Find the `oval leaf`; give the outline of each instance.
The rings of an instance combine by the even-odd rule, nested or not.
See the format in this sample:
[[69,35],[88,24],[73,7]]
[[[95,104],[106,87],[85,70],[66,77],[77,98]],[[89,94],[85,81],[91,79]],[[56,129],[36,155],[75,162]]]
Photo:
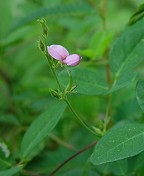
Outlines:
[[[123,33],[119,38],[114,44],[112,50],[111,48],[110,57],[110,65],[112,73],[115,75],[114,81],[112,87],[115,87],[116,84],[119,79],[119,77],[126,77],[128,84],[129,82],[129,75],[134,68],[143,60],[144,52],[144,19],[141,20],[132,26],[127,27]],[[132,75],[131,75],[132,77],[134,76]]]
[[136,97],[139,104],[143,112],[144,112],[144,80],[139,80],[136,87]]
[[128,123],[124,122],[117,125],[111,129],[109,131],[103,138],[101,138],[97,145],[96,144],[95,150],[90,159],[90,160],[93,164],[97,165],[109,162],[111,162],[119,160],[136,155],[144,150],[144,125],[135,123]]
[[48,134],[56,125],[60,119],[66,107],[66,105],[64,102],[60,101],[61,102],[55,102],[43,113],[33,122],[26,132],[24,136],[22,141],[21,148],[22,157],[24,158],[31,153],[32,150],[45,138]]
[[126,28],[126,29],[119,39],[116,41],[110,53],[110,64],[112,72],[117,76],[115,77],[119,77],[120,75],[128,73],[133,69],[143,60],[144,52],[144,19],[141,20],[135,24]]

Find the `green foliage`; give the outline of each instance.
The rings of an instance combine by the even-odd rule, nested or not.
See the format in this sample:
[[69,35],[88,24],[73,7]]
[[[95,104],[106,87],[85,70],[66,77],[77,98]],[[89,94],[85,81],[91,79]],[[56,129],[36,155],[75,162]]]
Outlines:
[[128,75],[143,59],[144,51],[143,47],[144,49],[143,41],[144,43],[144,19],[143,19],[139,21],[139,22],[132,26],[128,27],[127,28],[122,35],[121,35],[112,48],[110,54],[110,63],[111,69],[117,80],[121,75]]
[[31,151],[41,142],[56,125],[60,119],[66,107],[66,104],[62,102],[54,102],[53,104],[34,121],[28,129],[23,138],[21,146],[21,152],[22,158],[26,158],[28,154],[30,156]]
[[136,94],[137,100],[143,112],[144,112],[144,81],[143,80],[139,80],[136,87]]
[[119,160],[136,155],[144,150],[143,146],[144,130],[144,126],[143,124],[129,123],[123,122],[121,123],[116,125],[116,126],[109,130],[109,132],[101,139],[97,145],[96,144],[95,150],[90,159],[93,164],[97,165],[105,163]]
[[144,4],[140,5],[139,7],[136,11],[132,16],[129,21],[129,25],[131,25],[135,23],[140,20],[140,19],[144,17]]
[[[62,167],[55,175],[85,175],[93,176],[106,175],[133,175],[144,176],[143,132],[144,114],[144,80],[138,80],[144,76],[143,62],[144,50],[144,35],[143,0],[124,1],[118,0],[107,1],[103,0],[82,0],[78,2],[77,0],[28,0],[12,0],[0,1],[0,18],[1,22],[0,37],[0,176],[22,175],[49,175],[59,165],[80,150],[78,155]],[[71,72],[72,76],[55,60],[49,58],[46,52],[46,56],[51,66],[51,70],[46,60],[39,50],[37,44],[39,39],[43,39],[40,44],[42,50],[46,51],[45,43],[48,45],[55,44],[63,45],[71,54],[78,54],[82,57],[79,66],[71,68],[67,67]],[[45,21],[43,24],[43,33],[40,29],[37,19],[45,16],[47,22],[48,32]],[[97,140],[94,152],[92,147],[85,151],[81,150],[95,141]],[[96,132],[96,128],[103,136],[98,137],[94,135]],[[82,127],[81,123],[88,129],[94,133],[92,134]],[[80,119],[81,124],[74,119],[75,115]],[[62,101],[66,101],[69,108],[66,109],[66,104]],[[62,89],[57,83],[57,77]],[[9,157],[5,154],[9,152]],[[50,72],[54,69],[56,72]]]
[[54,6],[50,7],[44,7],[40,9],[37,10],[37,11],[27,15],[28,16],[24,17],[14,24],[11,30],[15,30],[17,28],[27,24],[34,21],[35,20],[36,20],[43,17],[56,17],[68,15],[80,15],[84,13],[90,13],[95,11],[86,3],[75,3],[73,4],[69,4],[59,5],[52,7]]

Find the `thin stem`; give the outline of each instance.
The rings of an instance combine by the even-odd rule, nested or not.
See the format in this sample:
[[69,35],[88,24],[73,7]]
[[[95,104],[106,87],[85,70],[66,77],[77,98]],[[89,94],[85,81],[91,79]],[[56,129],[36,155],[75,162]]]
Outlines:
[[88,3],[94,8],[95,8],[95,9],[99,14],[102,19],[103,25],[103,29],[106,30],[106,25],[107,27],[106,23],[106,19],[107,5],[107,0],[103,0],[103,2],[102,7],[99,7],[96,2],[95,0],[87,0]]
[[54,77],[58,85],[60,90],[61,90],[62,93],[63,91],[63,90],[59,81],[56,73],[54,68],[53,67],[50,59],[51,59],[47,51],[47,41],[46,37],[44,37],[45,49],[45,53],[44,53],[48,61],[49,65],[49,66]]
[[[111,74],[109,62],[109,49],[107,48],[105,53],[105,57],[107,61],[106,68],[106,77],[108,85],[108,89],[112,88],[111,87]],[[107,104],[105,117],[104,132],[106,131],[107,123],[108,123],[107,120],[109,118],[111,111],[111,94],[108,94],[106,98]],[[102,14],[103,24],[103,31],[106,32],[107,27],[107,23],[106,19],[107,20],[106,16],[107,12],[107,0],[103,0]]]
[[54,68],[53,68],[49,57],[47,53],[46,56],[46,57],[48,61],[50,68],[56,81],[58,85],[60,90],[61,90],[62,93],[63,91],[63,90],[59,81],[56,73]]
[[[82,120],[75,111],[68,100],[66,94],[65,97],[64,101],[66,102],[70,109],[73,113],[75,116],[87,130],[91,132],[92,134],[97,135],[93,130],[88,127],[86,123],[82,121]],[[47,59],[49,63],[50,68],[58,85],[62,93],[64,94],[63,90],[59,81],[56,73],[54,68],[53,68],[51,63],[50,60],[49,56],[50,55],[46,54]]]
[[[107,62],[106,67],[106,76],[108,85],[108,89],[112,88],[111,87],[111,75],[109,62],[108,64]],[[110,109],[111,105],[110,107],[111,103],[111,94],[108,94],[106,98],[107,104],[106,112],[105,119],[107,119],[109,117],[111,109],[110,111]],[[109,61],[109,50],[107,49],[105,54],[107,61]]]
[[82,120],[73,108],[68,99],[65,100],[65,101],[67,104],[69,108],[73,113],[75,116],[81,123],[88,131],[95,135],[97,135],[97,133],[95,133],[92,129],[88,127],[86,123],[83,121]]
[[[80,121],[85,128],[95,135],[97,135],[93,130],[88,127],[86,123],[81,120],[81,119],[74,110],[67,98],[66,96],[64,100],[66,102],[70,109],[78,120]],[[46,55],[48,60],[49,64],[51,70],[58,85],[62,93],[64,93],[60,83],[58,79],[57,75],[54,68],[52,67],[48,54]]]
[[54,174],[56,174],[63,166],[76,157],[90,148],[96,145],[97,142],[95,142],[87,146],[81,150],[76,153],[66,160],[55,169],[49,176],[54,176]]

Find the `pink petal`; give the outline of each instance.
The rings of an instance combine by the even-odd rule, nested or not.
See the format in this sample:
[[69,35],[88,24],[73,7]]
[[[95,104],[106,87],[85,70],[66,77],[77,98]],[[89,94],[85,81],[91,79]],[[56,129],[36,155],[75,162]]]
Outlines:
[[51,45],[46,48],[48,48],[48,52],[50,56],[57,60],[61,60],[61,61],[65,59],[69,54],[69,51],[68,53],[67,49],[60,45]]
[[68,65],[69,66],[75,66],[79,64],[81,57],[77,54],[73,54],[68,56],[67,55],[66,60],[65,58],[62,62]]

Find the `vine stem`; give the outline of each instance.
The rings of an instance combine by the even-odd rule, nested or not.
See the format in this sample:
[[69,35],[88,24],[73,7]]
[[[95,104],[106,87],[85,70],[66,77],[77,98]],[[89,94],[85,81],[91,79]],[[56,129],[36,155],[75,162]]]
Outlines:
[[[75,111],[69,101],[66,95],[65,94],[65,98],[63,99],[66,103],[71,111],[72,111],[75,116],[81,123],[88,131],[95,135],[97,135],[97,133],[89,127],[88,126],[79,116]],[[59,87],[59,88],[64,95],[64,92],[58,79],[58,77],[56,73],[54,68],[53,68],[48,54],[46,52],[46,57],[49,63],[50,68],[57,83]]]
[[87,130],[91,132],[92,134],[97,135],[92,129],[88,127],[86,123],[83,121],[81,119],[73,108],[68,99],[65,100],[65,101],[67,104],[69,108],[73,113],[75,116]]
[[60,90],[61,90],[62,93],[63,91],[63,90],[59,81],[56,73],[53,67],[52,66],[49,55],[47,54],[49,53],[46,53],[46,57],[48,61],[49,65],[50,68],[56,81],[58,85]]
[[98,143],[96,142],[93,143],[87,146],[73,155],[66,160],[55,169],[49,176],[54,176],[54,174],[58,172],[63,166],[76,157],[90,148],[96,145]]

